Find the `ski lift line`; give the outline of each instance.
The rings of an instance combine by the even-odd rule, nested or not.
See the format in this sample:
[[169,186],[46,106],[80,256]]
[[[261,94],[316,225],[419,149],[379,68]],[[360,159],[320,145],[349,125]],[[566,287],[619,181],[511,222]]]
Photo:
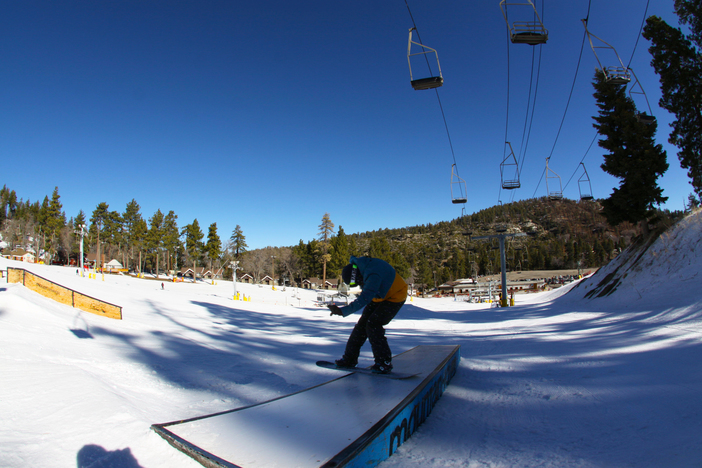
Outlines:
[[[518,168],[520,173],[523,166],[527,150],[534,118],[540,75],[541,56],[542,48],[539,46],[539,57],[536,78],[536,82],[533,88],[534,89],[533,96],[533,100],[531,100],[532,96],[532,84],[534,77],[534,63],[535,51],[532,51],[532,69],[530,78],[529,93],[529,98],[531,101],[531,115],[529,118],[529,103],[527,103],[527,110],[525,118],[525,124],[522,137],[522,142],[520,146],[520,153]],[[529,121],[527,129],[527,121]]]
[[596,140],[599,135],[599,132],[596,132],[592,140],[585,153],[578,164],[578,165],[573,173],[564,187],[564,190],[568,187],[569,183],[570,183],[577,172],[581,164],[583,164],[584,159],[585,159]]
[[[458,175],[458,171],[456,158],[455,153],[450,135],[449,129],[446,118],[442,103],[437,89],[435,89],[437,100],[439,105],[447,135],[449,145],[452,156],[455,169],[456,175]],[[417,31],[417,36],[419,41],[421,42],[421,38],[418,30],[413,16],[407,0],[404,0],[409,14],[413,24],[413,28]],[[427,62],[428,64],[428,57]]]
[[633,60],[641,35],[641,33],[644,27],[647,16],[647,12],[650,4],[650,0],[647,0],[646,6],[645,8],[643,17],[639,32],[637,35],[633,50],[632,49],[632,54],[629,61],[627,65],[627,68],[629,68]]
[[549,160],[553,154],[565,121],[566,116],[569,108],[575,86],[581,63],[582,55],[585,43],[586,33],[584,33],[579,56],[576,68],[575,74],[565,109],[555,140],[548,158]]
[[[584,32],[583,37],[581,45],[579,56],[573,81],[562,119],[552,148],[548,158],[549,159],[551,158],[555,150],[560,134],[562,130],[572,97],[576,82],[582,58],[586,35],[588,35]],[[592,0],[589,0],[588,5],[586,20],[589,16],[591,5]],[[534,197],[537,191],[540,184],[541,178],[534,193]],[[542,177],[543,180],[543,174]]]
[[[508,38],[507,45],[507,82],[506,93],[506,119],[505,130],[504,141],[508,141],[509,116],[510,100],[510,46],[509,39]],[[503,153],[503,159],[505,155],[506,148],[504,148]],[[509,25],[507,25],[508,29],[509,34]]]

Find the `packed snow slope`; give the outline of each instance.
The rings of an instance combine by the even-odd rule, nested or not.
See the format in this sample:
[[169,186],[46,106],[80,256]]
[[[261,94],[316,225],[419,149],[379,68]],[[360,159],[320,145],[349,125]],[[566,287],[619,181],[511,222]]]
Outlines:
[[[699,212],[684,219],[648,247],[624,253],[596,275],[550,293],[517,296],[516,306],[502,309],[444,299],[416,299],[407,303],[388,328],[389,343],[396,354],[421,344],[461,344],[462,361],[458,372],[425,424],[382,467],[699,467],[702,456],[702,295],[700,291],[702,264],[702,218]],[[235,408],[294,392],[338,377],[338,371],[317,368],[314,361],[340,356],[355,319],[330,317],[327,311],[314,305],[315,292],[237,284],[252,301],[233,301],[231,282],[187,284],[142,280],[119,276],[91,279],[76,276],[75,268],[51,267],[0,260],[0,268],[24,267],[58,283],[124,307],[122,322],[86,313],[49,300],[17,284],[0,283],[0,467],[200,467],[149,429],[152,423],[172,421]],[[370,365],[368,345],[362,357]]]

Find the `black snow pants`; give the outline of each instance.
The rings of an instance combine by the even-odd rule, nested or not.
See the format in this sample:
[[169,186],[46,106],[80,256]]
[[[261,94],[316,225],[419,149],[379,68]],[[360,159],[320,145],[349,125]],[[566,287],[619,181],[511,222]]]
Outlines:
[[379,364],[388,363],[392,361],[392,354],[386,338],[383,326],[388,324],[395,316],[406,301],[398,302],[381,301],[383,302],[372,302],[366,306],[360,318],[354,328],[348,340],[343,357],[346,362],[353,365],[357,364],[361,348],[367,339],[370,342],[375,362]]

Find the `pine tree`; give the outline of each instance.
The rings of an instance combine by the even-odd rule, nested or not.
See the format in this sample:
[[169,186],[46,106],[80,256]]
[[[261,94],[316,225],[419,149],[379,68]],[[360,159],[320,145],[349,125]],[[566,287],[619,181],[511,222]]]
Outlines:
[[100,202],[93,212],[90,220],[91,224],[89,232],[96,240],[96,254],[95,269],[102,269],[102,259],[100,241],[100,234],[109,216],[109,205],[104,202]]
[[133,198],[126,206],[124,213],[122,214],[124,239],[126,246],[127,253],[125,265],[125,268],[129,269],[130,261],[134,254],[133,250],[139,246],[142,235],[139,228],[143,219],[140,213],[140,206]]
[[153,257],[155,257],[156,273],[156,277],[158,278],[160,270],[160,254],[163,242],[164,215],[159,208],[149,220],[149,229],[146,238],[146,248],[148,253]]
[[187,225],[183,228],[182,233],[185,237],[186,251],[192,262],[193,266],[193,279],[196,280],[196,274],[195,270],[198,262],[202,254],[203,248],[202,239],[204,235],[196,218],[191,224]]
[[235,229],[232,233],[230,240],[231,241],[230,246],[232,250],[232,253],[236,261],[240,261],[242,256],[247,250],[248,246],[245,239],[242,229],[240,225],[236,225]]
[[608,199],[603,200],[603,214],[611,225],[615,226],[624,221],[641,222],[643,227],[648,226],[645,222],[652,214],[654,204],[664,203],[668,198],[662,196],[662,190],[657,184],[657,180],[667,169],[666,154],[661,145],[656,145],[654,138],[657,126],[656,122],[648,124],[640,122],[637,118],[635,106],[632,99],[626,96],[625,87],[606,81],[601,72],[596,71],[593,84],[599,112],[593,125],[602,137],[599,141],[599,146],[609,152],[604,157],[603,170],[621,180],[619,187],[615,189]]
[[60,201],[60,196],[58,192],[58,187],[55,187],[51,200],[46,204],[43,216],[43,229],[45,238],[48,238],[48,247],[45,239],[44,244],[45,249],[49,255],[48,261],[50,264],[53,257],[57,252],[58,248],[58,243],[61,230],[66,224],[65,214],[62,211],[62,205]]
[[323,267],[322,285],[326,284],[326,268],[327,264],[331,259],[331,254],[329,254],[330,248],[330,239],[334,232],[334,225],[331,220],[329,213],[325,213],[322,219],[322,222],[319,226],[318,237],[321,256],[321,260]]
[[182,245],[180,241],[180,237],[177,222],[177,216],[172,209],[164,218],[163,229],[163,247],[168,253],[166,268],[171,271],[171,261],[174,260],[174,264],[177,265],[178,258],[182,253]]
[[210,261],[210,269],[212,269],[213,262],[219,258],[221,254],[221,241],[217,233],[217,223],[212,223],[208,229],[207,242],[205,246],[205,250],[206,254]]
[[678,28],[674,28],[657,16],[652,16],[647,19],[643,34],[652,44],[649,50],[653,58],[651,63],[660,78],[662,95],[659,101],[660,106],[674,114],[676,119],[671,125],[673,130],[669,137],[668,141],[679,148],[678,156],[682,168],[687,169],[693,188],[699,197],[702,197],[702,120],[702,7],[699,0],[675,0],[674,7],[681,24],[690,26],[690,34],[686,35]]
[[331,259],[329,264],[330,276],[333,275],[340,277],[343,267],[348,263],[350,256],[348,239],[343,229],[340,225],[337,234],[330,239],[331,251]]

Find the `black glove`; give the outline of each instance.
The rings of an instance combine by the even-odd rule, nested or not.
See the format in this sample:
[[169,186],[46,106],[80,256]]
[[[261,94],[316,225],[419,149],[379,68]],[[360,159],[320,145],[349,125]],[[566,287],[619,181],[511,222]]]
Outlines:
[[338,306],[334,304],[327,305],[331,312],[330,316],[331,315],[336,315],[343,316],[343,314],[341,310]]

